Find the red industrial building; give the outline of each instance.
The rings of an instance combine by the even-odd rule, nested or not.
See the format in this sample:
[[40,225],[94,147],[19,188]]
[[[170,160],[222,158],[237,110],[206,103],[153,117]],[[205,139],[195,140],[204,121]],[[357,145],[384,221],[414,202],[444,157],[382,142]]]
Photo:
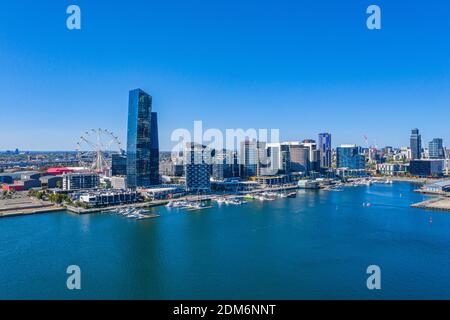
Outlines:
[[56,167],[58,168],[50,168],[47,170],[47,174],[52,175],[62,175],[63,173],[67,173],[74,172],[74,170],[66,168]]

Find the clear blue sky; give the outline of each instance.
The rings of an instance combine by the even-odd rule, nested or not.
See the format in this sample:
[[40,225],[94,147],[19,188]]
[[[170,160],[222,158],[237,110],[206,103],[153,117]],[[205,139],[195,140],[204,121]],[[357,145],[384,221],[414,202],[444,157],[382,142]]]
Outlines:
[[[178,127],[192,129],[194,120],[203,120],[205,128],[280,128],[282,140],[316,138],[320,131],[332,131],[334,144],[349,143],[364,145],[363,134],[379,145],[407,146],[411,127],[420,127],[425,142],[440,136],[450,146],[450,2],[446,0],[406,1],[358,0],[283,0],[143,1],[131,0],[123,1],[79,0],[41,1],[3,1],[0,11],[0,149],[45,150],[74,149],[79,136],[85,130],[99,127],[113,130],[125,144],[128,89],[141,87],[153,96],[153,108],[159,113],[160,143],[162,151],[170,148],[170,132]],[[382,31],[369,31],[366,27],[366,7],[376,3],[382,8]],[[66,27],[66,7],[71,4],[80,5],[82,12],[82,31],[69,31]]]

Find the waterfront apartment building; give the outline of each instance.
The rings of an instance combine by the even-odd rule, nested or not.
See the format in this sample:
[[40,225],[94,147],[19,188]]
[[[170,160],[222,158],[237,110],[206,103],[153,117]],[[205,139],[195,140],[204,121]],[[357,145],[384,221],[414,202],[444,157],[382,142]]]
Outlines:
[[428,149],[429,155],[429,159],[445,159],[445,156],[443,144],[443,139],[439,138],[434,138],[433,140],[429,142],[429,151]]
[[403,175],[408,171],[408,165],[406,165],[402,163],[381,163],[383,164],[378,164],[376,165],[376,169],[377,173],[384,175],[392,176],[396,176]]
[[184,156],[185,174],[185,178],[186,190],[192,192],[206,192],[210,190],[210,174],[211,154],[211,150],[202,145],[195,143],[191,142],[186,144],[185,150],[183,152]]
[[107,206],[124,204],[129,203],[134,203],[140,201],[140,196],[136,191],[126,190],[106,190],[102,191],[92,192],[80,195],[79,200],[80,202],[85,203],[92,207],[100,207]]
[[83,173],[80,172],[76,173],[64,173],[62,176],[62,189],[67,191],[87,189],[94,189],[99,187],[100,182],[99,175],[95,173]]
[[416,129],[412,129],[410,140],[411,158],[412,160],[421,159],[422,148],[421,137],[420,132],[419,134],[419,129],[415,128]]
[[331,138],[331,134],[329,133],[320,133],[318,137],[318,141],[320,154],[320,166],[323,168],[331,168],[332,164],[332,151]]
[[346,168],[354,170],[361,170],[365,169],[365,156],[359,153],[359,148],[355,145],[351,144],[349,145],[342,145],[336,148],[336,160],[337,168]]
[[[127,185],[129,188],[144,187],[148,187],[159,183],[159,173],[157,169],[159,165],[159,161],[155,162],[159,157],[159,150],[157,155],[153,154],[158,144],[157,125],[156,115],[152,111],[152,97],[141,89],[134,89],[129,92],[128,120],[127,139]],[[152,122],[152,114],[155,118]]]

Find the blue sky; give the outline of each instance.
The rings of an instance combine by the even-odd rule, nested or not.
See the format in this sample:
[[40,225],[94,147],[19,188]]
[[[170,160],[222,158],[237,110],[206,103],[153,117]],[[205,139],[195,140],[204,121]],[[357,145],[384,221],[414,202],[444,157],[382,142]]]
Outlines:
[[[126,131],[128,90],[141,87],[153,96],[153,109],[159,113],[160,145],[162,150],[170,149],[170,133],[177,128],[193,129],[193,120],[202,120],[204,128],[279,128],[282,140],[314,138],[323,130],[333,133],[333,144],[348,143],[364,144],[363,136],[367,135],[372,144],[397,146],[408,145],[410,128],[420,127],[425,142],[440,136],[450,146],[450,4],[447,0],[407,1],[320,0],[266,1],[262,0],[166,1],[90,1],[84,0],[62,1],[4,1],[0,10],[0,149],[47,150],[74,149],[81,133],[87,129],[100,127],[114,131],[125,144]],[[369,31],[366,27],[366,8],[372,3],[382,8],[382,31]],[[71,4],[80,5],[82,17],[82,30],[70,32],[66,27],[66,7]]]

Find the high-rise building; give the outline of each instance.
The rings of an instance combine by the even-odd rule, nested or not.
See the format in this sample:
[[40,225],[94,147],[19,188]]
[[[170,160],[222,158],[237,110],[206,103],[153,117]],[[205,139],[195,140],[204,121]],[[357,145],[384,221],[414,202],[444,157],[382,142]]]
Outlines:
[[439,138],[435,138],[430,142],[429,143],[429,158],[432,159],[445,159],[444,149],[443,144],[443,140]]
[[297,172],[302,172],[306,175],[308,175],[310,170],[309,164],[310,160],[310,149],[302,144],[293,142],[295,143],[287,143],[288,146],[289,144],[290,171]]
[[317,149],[317,144],[315,140],[309,139],[307,139],[302,142],[302,146],[307,147],[309,150],[309,156],[308,173],[311,172],[316,172],[320,171],[320,150]]
[[240,147],[239,162],[241,173],[240,171],[240,176],[245,179],[257,175],[257,158],[258,160],[257,151],[257,143],[255,140],[251,141],[249,140],[245,140],[240,143]]
[[361,169],[365,169],[365,157],[359,153],[359,148],[355,145],[342,145],[336,148],[336,156],[337,168],[344,168],[360,170]]
[[127,172],[126,168],[127,166],[127,160],[125,155],[120,154],[116,153],[118,154],[112,154],[111,167],[111,176],[126,176]]
[[331,138],[331,134],[329,133],[320,133],[318,137],[320,156],[320,166],[323,168],[330,168],[332,164],[332,153]]
[[150,185],[156,185],[160,184],[159,167],[159,141],[158,134],[157,113],[155,112],[151,112],[151,116],[150,139],[151,143],[150,156]]
[[234,151],[224,150],[213,150],[214,156],[212,163],[212,178],[219,181],[228,178],[234,177],[235,155]]
[[262,141],[258,141],[257,144],[257,176],[266,175],[267,173],[267,169],[268,169],[270,165],[270,161],[268,155],[266,145],[267,147],[267,143]]
[[411,137],[410,138],[411,158],[412,160],[421,159],[422,148],[421,141],[421,136],[419,132],[419,129],[415,128],[416,129],[412,129]]
[[267,175],[272,175],[276,174],[281,170],[283,170],[282,161],[281,143],[269,143],[266,145],[267,151],[267,155],[269,160],[269,164],[267,170],[266,168],[266,172],[269,174]]
[[158,156],[152,155],[152,150],[158,145],[152,142],[152,137],[157,137],[157,133],[151,131],[157,129],[156,120],[152,122],[152,97],[141,89],[134,89],[129,92],[128,122],[127,141],[127,187],[131,188],[140,187],[148,187],[159,182],[155,178],[159,171],[153,172],[158,165],[154,163]]
[[211,154],[211,150],[202,145],[192,142],[188,142],[183,152],[184,156],[185,171],[186,187],[187,191],[196,192],[205,192],[210,190],[210,174]]

